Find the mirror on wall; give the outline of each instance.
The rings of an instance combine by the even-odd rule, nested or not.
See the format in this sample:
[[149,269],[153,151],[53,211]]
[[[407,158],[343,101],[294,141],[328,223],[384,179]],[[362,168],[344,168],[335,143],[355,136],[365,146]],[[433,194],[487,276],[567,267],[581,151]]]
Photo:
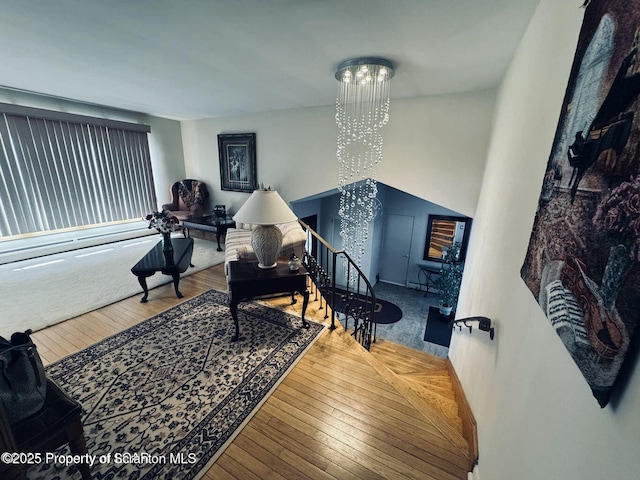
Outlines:
[[451,245],[456,242],[460,242],[461,245],[459,261],[465,261],[467,247],[471,224],[471,218],[462,216],[429,215],[423,260],[425,260],[441,262],[444,254]]

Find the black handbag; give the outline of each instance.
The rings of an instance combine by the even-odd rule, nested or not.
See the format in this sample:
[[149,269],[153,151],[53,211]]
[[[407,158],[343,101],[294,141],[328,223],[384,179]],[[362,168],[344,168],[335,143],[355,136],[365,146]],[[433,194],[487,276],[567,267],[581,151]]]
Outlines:
[[31,330],[23,332],[17,332],[12,335],[11,342],[0,336],[0,397],[10,423],[15,423],[37,412],[43,407],[46,394],[46,376],[42,361],[30,336]]

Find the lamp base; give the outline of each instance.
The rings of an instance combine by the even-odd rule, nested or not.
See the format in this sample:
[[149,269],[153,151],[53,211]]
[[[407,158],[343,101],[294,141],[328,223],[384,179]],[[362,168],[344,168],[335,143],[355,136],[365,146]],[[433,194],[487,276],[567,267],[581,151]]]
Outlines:
[[279,255],[282,244],[282,232],[276,225],[259,225],[252,230],[251,240],[251,244],[258,260],[258,267],[262,269],[270,269],[277,266],[277,259]]
[[277,266],[277,262],[273,263],[275,264],[269,265],[263,265],[260,263],[258,263],[258,268],[263,269],[265,270],[274,268]]

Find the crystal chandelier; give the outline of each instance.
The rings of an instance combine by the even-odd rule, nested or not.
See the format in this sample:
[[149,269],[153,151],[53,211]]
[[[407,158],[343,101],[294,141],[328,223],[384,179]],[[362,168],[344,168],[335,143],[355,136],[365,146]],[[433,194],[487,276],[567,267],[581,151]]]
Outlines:
[[379,58],[358,58],[345,61],[338,66],[335,77],[340,83],[336,105],[336,120],[339,130],[337,141],[337,157],[339,164],[338,188],[341,193],[339,208],[341,220],[340,234],[343,240],[343,247],[360,268],[369,234],[369,223],[375,217],[377,194],[376,165],[382,160],[382,148],[383,140],[379,130],[388,122],[390,81],[394,74],[393,64],[387,60]]

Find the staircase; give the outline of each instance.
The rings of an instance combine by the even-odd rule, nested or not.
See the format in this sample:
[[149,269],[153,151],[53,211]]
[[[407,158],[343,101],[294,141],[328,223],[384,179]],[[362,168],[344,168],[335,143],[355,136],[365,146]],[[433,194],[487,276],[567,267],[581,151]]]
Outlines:
[[[316,365],[326,365],[325,350],[339,351],[341,357],[349,360],[330,365],[340,373],[337,381],[351,383],[349,371],[358,371],[354,378],[361,378],[364,372],[379,385],[383,383],[389,385],[404,399],[408,409],[405,413],[414,416],[416,425],[428,425],[433,434],[428,441],[432,443],[431,452],[437,452],[438,458],[445,459],[446,465],[455,470],[451,465],[459,466],[465,472],[471,472],[477,462],[478,453],[474,418],[465,399],[449,360],[436,357],[424,352],[378,338],[367,350],[353,337],[352,323],[346,332],[340,322],[336,322],[336,329],[328,330],[315,347],[317,351],[309,354],[309,361]],[[269,305],[300,316],[300,301],[293,305],[288,295],[269,300]],[[329,325],[328,316],[324,316],[326,305],[320,297],[311,299],[307,313],[317,312],[315,319]]]
[[449,360],[440,358],[433,355],[380,339],[378,339],[370,349],[371,356],[378,365],[378,371],[422,413],[452,444],[456,445],[469,461],[468,467],[470,472],[477,461],[478,455],[476,424],[461,387]]
[[374,358],[390,371],[394,378],[401,382],[402,388],[415,397],[419,398],[432,409],[437,411],[462,437],[462,420],[459,414],[458,407],[445,359],[439,358],[429,354],[383,340],[379,338],[372,346],[370,351]]
[[342,338],[350,344],[351,350],[374,367],[378,373],[412,404],[442,435],[450,443],[454,445],[462,457],[466,458],[468,472],[472,471],[478,457],[477,435],[475,421],[451,365],[449,361],[411,348],[381,339],[375,341],[368,352],[350,336],[348,331]]
[[[475,421],[450,361],[432,355],[381,339],[371,342],[371,321],[374,309],[358,308],[341,312],[355,321],[354,330],[350,329],[342,338],[350,344],[351,351],[368,363],[420,412],[440,433],[445,440],[455,446],[461,457],[467,460],[468,471],[472,471],[478,459],[477,437]],[[351,258],[343,251],[336,251],[314,231],[301,222],[311,237],[315,237],[321,246],[315,254],[305,253],[305,267],[309,271],[314,294],[320,302],[320,311],[325,297],[325,319],[331,317],[331,329],[343,330],[341,323],[336,321],[336,283],[335,274],[338,255],[344,255],[350,264]],[[367,279],[355,265],[351,266],[359,275],[358,285],[353,293],[364,298],[363,305],[370,306],[375,305],[375,294]]]

